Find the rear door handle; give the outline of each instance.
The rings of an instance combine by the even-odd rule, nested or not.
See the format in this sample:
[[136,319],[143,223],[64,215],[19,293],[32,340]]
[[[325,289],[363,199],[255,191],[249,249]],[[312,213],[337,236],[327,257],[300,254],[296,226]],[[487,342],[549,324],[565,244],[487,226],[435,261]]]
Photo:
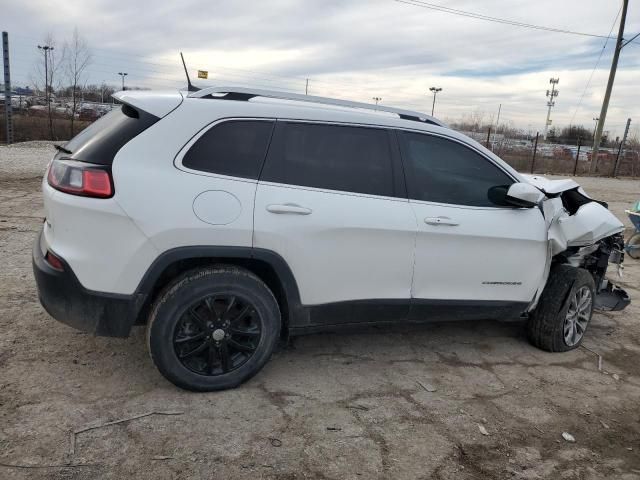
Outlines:
[[452,226],[458,226],[459,223],[446,216],[440,216],[436,217],[426,217],[424,220],[425,224],[432,225],[439,226],[437,225]]
[[308,215],[312,213],[312,210],[295,204],[271,204],[266,207],[266,210],[272,213],[277,214],[287,214]]

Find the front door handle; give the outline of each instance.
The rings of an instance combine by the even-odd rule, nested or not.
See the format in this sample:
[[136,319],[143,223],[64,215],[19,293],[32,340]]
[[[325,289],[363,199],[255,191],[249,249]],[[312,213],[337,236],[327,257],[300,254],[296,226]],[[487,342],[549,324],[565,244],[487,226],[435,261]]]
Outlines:
[[440,216],[436,217],[426,217],[424,220],[425,224],[432,225],[439,226],[437,225],[452,226],[458,226],[459,223],[446,216]]
[[312,213],[312,210],[295,204],[271,204],[266,207],[266,210],[272,213],[277,214],[287,214],[308,215]]

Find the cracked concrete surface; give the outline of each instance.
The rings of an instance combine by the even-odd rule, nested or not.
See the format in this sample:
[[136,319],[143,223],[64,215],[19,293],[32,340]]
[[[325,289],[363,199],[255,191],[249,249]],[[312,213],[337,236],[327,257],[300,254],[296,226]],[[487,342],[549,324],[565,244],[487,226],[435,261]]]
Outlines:
[[[260,374],[236,390],[200,395],[179,390],[160,377],[148,358],[140,327],[126,340],[92,337],[55,322],[39,306],[31,273],[30,248],[41,219],[40,175],[53,150],[43,144],[0,148],[0,315],[0,465],[39,466],[35,468],[0,467],[0,478],[93,479],[147,478],[384,479],[460,479],[493,478],[640,479],[640,386],[639,263],[627,258],[624,283],[634,302],[624,313],[595,314],[584,344],[605,359],[600,373],[596,355],[584,347],[561,355],[542,352],[527,344],[522,324],[484,321],[397,326],[300,337],[278,351]],[[621,218],[640,192],[637,180],[578,179],[594,197],[611,201],[611,209]],[[152,416],[83,433],[78,436],[75,455],[69,455],[69,431],[154,410],[182,410],[180,416]],[[562,432],[572,433],[576,443],[563,441]],[[480,424],[490,435],[481,434]]]

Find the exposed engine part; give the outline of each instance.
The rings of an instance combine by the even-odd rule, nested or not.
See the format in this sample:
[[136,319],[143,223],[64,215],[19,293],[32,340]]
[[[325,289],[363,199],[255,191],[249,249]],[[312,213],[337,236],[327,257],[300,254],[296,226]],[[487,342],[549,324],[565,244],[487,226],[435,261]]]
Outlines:
[[571,249],[554,259],[575,267],[582,267],[589,271],[593,277],[596,287],[595,309],[608,311],[624,309],[630,302],[628,295],[625,291],[614,285],[606,279],[606,274],[609,263],[617,265],[619,274],[621,273],[624,259],[624,239],[623,234],[619,233],[603,239],[593,245],[576,249]]
[[598,243],[580,248],[572,255],[566,257],[566,263],[574,267],[579,267],[583,265],[585,261],[585,257],[591,254],[595,251],[599,249],[599,244]]

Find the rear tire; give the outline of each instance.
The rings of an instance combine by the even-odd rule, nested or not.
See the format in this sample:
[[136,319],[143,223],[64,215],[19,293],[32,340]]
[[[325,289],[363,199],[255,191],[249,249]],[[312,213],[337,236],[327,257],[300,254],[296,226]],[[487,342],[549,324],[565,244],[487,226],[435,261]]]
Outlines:
[[547,283],[536,308],[532,313],[527,324],[528,338],[533,345],[541,349],[552,352],[562,352],[577,348],[581,343],[592,316],[595,296],[595,286],[593,278],[587,270],[566,265],[558,265],[551,270]]
[[269,359],[279,339],[281,319],[278,303],[270,290],[259,278],[249,271],[234,266],[215,266],[189,271],[178,277],[165,288],[156,300],[151,310],[147,331],[148,348],[153,362],[164,377],[180,388],[197,391],[211,391],[233,388],[255,375]]

